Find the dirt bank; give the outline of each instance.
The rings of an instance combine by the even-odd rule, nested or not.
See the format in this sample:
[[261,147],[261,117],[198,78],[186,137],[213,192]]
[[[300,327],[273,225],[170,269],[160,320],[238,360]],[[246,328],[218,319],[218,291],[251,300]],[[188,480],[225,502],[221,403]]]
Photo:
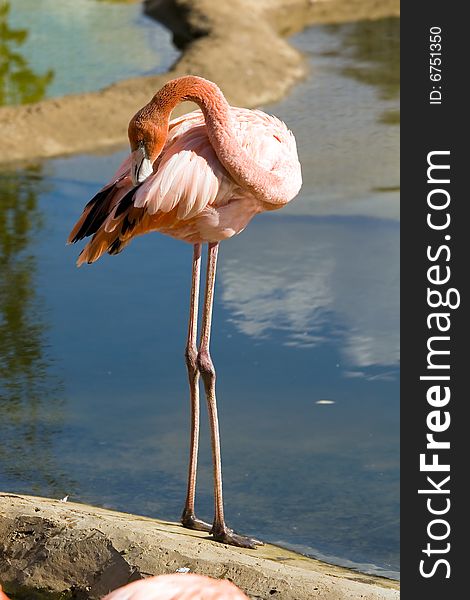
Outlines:
[[[183,49],[182,56],[168,72],[162,75],[121,81],[101,91],[47,100],[32,105],[0,108],[0,163],[24,163],[39,158],[107,149],[127,142],[127,124],[130,117],[169,79],[187,74],[196,74],[218,82],[231,104],[250,107],[274,101],[282,97],[294,83],[305,75],[306,68],[303,56],[286,41],[285,37],[311,24],[320,23],[334,23],[399,14],[399,0],[232,0],[228,3],[217,0],[146,0],[143,7],[147,13],[160,20],[173,31],[175,42]],[[191,107],[186,103],[180,109],[180,114]]]
[[[65,503],[56,500],[0,493],[0,582],[6,590],[30,599],[61,594],[60,598],[94,599],[123,584],[153,574],[172,573],[184,566],[193,572],[232,580],[253,599],[310,600],[317,597],[323,600],[357,599],[370,600],[399,600],[398,582],[366,575],[317,561],[268,544],[253,551],[222,545],[207,539],[207,534],[185,530],[180,525],[69,502]],[[42,596],[34,596],[35,589],[45,592]]]

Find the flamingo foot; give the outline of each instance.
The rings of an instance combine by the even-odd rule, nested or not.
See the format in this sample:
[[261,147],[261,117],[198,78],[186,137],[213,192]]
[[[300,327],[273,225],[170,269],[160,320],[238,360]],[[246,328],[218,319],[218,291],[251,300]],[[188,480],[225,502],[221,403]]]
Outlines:
[[254,549],[259,545],[264,545],[261,541],[256,539],[234,533],[234,531],[224,525],[219,527],[214,526],[211,531],[214,540],[223,543],[239,547]]
[[211,532],[212,526],[208,523],[197,518],[194,513],[185,509],[182,516],[180,520],[183,526],[183,527],[194,530],[207,532]]

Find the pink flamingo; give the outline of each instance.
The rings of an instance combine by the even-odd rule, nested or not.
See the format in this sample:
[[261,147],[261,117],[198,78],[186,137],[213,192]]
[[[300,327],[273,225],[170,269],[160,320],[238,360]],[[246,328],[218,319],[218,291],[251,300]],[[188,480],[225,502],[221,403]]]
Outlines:
[[[105,596],[102,600],[248,600],[247,596],[232,583],[226,580],[217,580],[209,577],[193,574],[171,574],[145,578],[121,587]],[[0,600],[11,600],[2,591],[0,585]]]
[[[192,279],[189,324],[185,356],[189,381],[191,408],[191,436],[187,496],[181,522],[185,527],[211,532],[215,540],[234,545],[253,548],[258,541],[236,534],[226,526],[224,517],[220,447],[215,388],[216,374],[209,350],[216,267],[219,242],[241,232],[256,214],[281,208],[298,194],[301,186],[301,172],[294,136],[281,121],[260,111],[231,107],[216,84],[199,77],[187,76],[170,81],[131,119],[128,130],[131,154],[122,164],[110,182],[88,203],[68,239],[69,244],[93,236],[79,256],[77,264],[94,262],[104,253],[117,254],[137,235],[157,231],[193,244]],[[212,526],[197,518],[194,511],[199,431],[199,376],[204,382],[210,422],[214,478],[215,515]],[[202,243],[209,243],[206,282],[199,349],[197,345],[197,327],[201,253]],[[171,112],[177,104],[186,100],[198,103],[200,109],[170,121]]]
[[10,600],[8,596],[2,591],[2,587],[0,584],[0,600]]
[[115,590],[101,600],[248,600],[247,596],[232,583],[226,580],[217,580],[209,577],[193,574],[172,574],[146,578],[132,583]]

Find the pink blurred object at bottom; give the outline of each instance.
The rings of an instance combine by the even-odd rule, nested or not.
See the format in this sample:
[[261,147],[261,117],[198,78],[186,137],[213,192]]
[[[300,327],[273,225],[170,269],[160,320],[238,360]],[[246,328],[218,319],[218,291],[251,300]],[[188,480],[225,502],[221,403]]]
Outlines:
[[0,600],[11,600],[7,597],[9,596],[6,596],[2,590],[2,586],[0,584]]
[[185,574],[181,573],[151,577],[131,583],[116,590],[105,596],[102,600],[248,600],[247,596],[232,583],[226,580],[217,580],[209,577],[193,574]]

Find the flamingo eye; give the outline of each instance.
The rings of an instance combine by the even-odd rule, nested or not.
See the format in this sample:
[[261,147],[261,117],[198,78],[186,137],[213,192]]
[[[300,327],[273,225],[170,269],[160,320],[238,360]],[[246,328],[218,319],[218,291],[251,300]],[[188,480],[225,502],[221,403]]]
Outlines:
[[149,156],[148,147],[146,142],[144,139],[140,139],[139,141],[138,139],[136,150],[141,152],[141,153],[144,158],[148,158]]

